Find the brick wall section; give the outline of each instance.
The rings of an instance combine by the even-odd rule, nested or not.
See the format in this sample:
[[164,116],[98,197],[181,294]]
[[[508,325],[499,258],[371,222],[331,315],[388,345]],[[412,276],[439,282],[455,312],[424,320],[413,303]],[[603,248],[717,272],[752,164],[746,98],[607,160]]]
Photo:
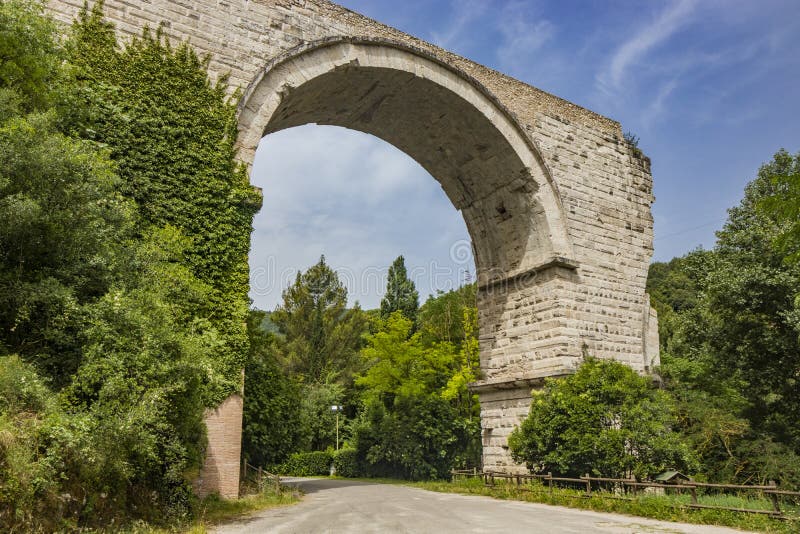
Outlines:
[[199,477],[195,482],[195,491],[201,496],[217,493],[224,498],[237,498],[239,493],[239,483],[242,429],[243,397],[236,394],[227,399],[215,409],[206,411],[205,418],[207,429],[208,444],[205,457],[205,462],[201,470]]
[[[511,469],[505,448],[505,437],[527,411],[526,393],[539,377],[570,372],[585,354],[621,360],[642,373],[658,359],[657,326],[644,288],[652,252],[653,222],[650,209],[653,199],[649,160],[623,141],[619,123],[324,0],[106,0],[106,14],[124,37],[140,33],[143,26],[164,23],[166,34],[177,40],[188,40],[200,53],[209,54],[212,77],[229,72],[232,88],[247,89],[273,59],[310,43],[340,37],[384,40],[419,50],[470,78],[491,94],[530,140],[559,198],[570,243],[572,270],[557,266],[537,274],[527,285],[480,290],[479,301],[482,368],[487,378],[481,391],[483,424],[488,434],[484,466]],[[85,0],[49,0],[50,9],[59,20],[72,21]],[[234,425],[235,416],[221,418],[222,411],[208,419],[211,425]],[[220,439],[234,440],[228,431],[220,430]],[[524,381],[509,390],[507,381]]]

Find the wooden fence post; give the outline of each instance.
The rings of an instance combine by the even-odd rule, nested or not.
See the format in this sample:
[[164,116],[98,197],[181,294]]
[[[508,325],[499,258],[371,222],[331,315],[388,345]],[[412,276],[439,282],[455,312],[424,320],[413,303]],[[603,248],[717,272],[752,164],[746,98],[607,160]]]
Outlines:
[[[774,511],[780,516],[781,512],[779,500],[779,496],[775,493],[769,493],[770,497],[772,501]],[[777,485],[775,481],[771,480],[767,484],[777,490]]]
[[591,498],[592,494],[591,483],[590,474],[586,472],[585,476],[586,482],[586,496]]

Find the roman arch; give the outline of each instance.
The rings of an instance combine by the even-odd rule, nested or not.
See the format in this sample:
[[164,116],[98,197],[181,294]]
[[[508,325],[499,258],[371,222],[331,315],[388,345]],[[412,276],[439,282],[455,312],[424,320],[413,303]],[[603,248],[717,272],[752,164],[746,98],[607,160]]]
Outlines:
[[[571,373],[586,354],[621,360],[643,373],[658,362],[657,322],[644,289],[652,250],[652,182],[648,159],[624,141],[618,123],[324,0],[198,0],[191,2],[105,0],[106,14],[123,36],[139,34],[144,26],[161,24],[171,38],[190,41],[201,54],[209,54],[212,76],[229,73],[232,87],[244,90],[239,109],[239,159],[251,165],[259,140],[268,133],[308,123],[331,124],[371,133],[403,150],[430,172],[463,216],[471,236],[477,271],[482,379],[471,387],[480,397],[485,469],[518,471],[507,451],[507,436],[529,409],[530,391],[548,377]],[[234,396],[208,415],[209,450],[200,489],[233,496],[238,490],[242,398]],[[54,16],[68,23],[75,17],[84,0],[49,0]]]

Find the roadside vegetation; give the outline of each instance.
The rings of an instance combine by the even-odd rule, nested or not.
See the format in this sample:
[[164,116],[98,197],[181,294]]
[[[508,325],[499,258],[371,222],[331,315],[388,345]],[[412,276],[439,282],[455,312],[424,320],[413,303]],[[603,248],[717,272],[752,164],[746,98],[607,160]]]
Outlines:
[[[487,487],[481,478],[465,479],[450,482],[432,481],[407,483],[419,488],[433,491],[471,495],[481,495],[501,499],[509,499],[605,512],[618,513],[667,521],[725,526],[751,531],[787,534],[797,532],[800,527],[800,514],[794,519],[777,519],[762,515],[728,511],[682,507],[676,505],[687,504],[686,497],[640,494],[634,496],[607,491],[603,492],[593,491],[592,496],[587,498],[584,491],[576,489],[556,488],[551,489],[538,482],[523,484],[520,488],[513,482],[498,481],[494,487]],[[771,503],[762,499],[757,500],[733,496],[709,496],[700,498],[701,504],[759,509],[770,509]]]

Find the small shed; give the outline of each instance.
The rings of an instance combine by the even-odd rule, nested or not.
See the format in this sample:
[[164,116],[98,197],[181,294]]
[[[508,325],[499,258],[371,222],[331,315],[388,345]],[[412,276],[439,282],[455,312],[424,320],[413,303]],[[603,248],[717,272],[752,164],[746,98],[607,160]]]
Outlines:
[[691,478],[679,472],[674,470],[670,470],[660,474],[654,478],[654,481],[666,484],[679,484],[691,481]]

